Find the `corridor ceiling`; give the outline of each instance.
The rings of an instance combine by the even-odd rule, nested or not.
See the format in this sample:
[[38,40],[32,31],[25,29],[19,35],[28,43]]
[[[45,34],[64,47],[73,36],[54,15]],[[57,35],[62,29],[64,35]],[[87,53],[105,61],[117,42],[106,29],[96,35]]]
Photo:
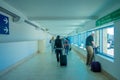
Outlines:
[[4,1],[8,4],[24,14],[28,19],[28,20],[37,22],[38,24],[39,22],[40,27],[42,27],[48,30],[49,33],[53,34],[66,35],[77,29],[81,27],[84,28],[84,26],[88,21],[95,20],[100,17],[99,16],[99,15],[106,10],[112,7],[113,3],[114,4],[118,2],[115,0],[2,0]]

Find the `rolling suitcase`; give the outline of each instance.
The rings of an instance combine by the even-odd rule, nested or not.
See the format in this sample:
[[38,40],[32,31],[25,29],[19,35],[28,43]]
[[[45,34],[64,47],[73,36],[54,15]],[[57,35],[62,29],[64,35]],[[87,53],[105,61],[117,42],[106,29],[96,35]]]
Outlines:
[[91,64],[91,71],[96,72],[101,72],[101,65],[99,61],[95,61],[95,52],[96,52],[94,48],[94,53],[93,62]]
[[61,55],[60,58],[60,66],[67,66],[67,55]]
[[91,64],[91,70],[94,72],[101,72],[101,66],[100,62],[96,61],[93,61]]
[[60,66],[67,66],[67,55],[63,54],[60,56]]

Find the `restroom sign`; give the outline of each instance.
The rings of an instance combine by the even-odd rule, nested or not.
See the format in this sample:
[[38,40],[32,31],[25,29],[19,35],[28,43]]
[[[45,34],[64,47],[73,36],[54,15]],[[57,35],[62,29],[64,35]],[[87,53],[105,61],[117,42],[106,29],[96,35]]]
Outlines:
[[8,17],[1,14],[0,15],[0,34],[9,34],[9,18]]

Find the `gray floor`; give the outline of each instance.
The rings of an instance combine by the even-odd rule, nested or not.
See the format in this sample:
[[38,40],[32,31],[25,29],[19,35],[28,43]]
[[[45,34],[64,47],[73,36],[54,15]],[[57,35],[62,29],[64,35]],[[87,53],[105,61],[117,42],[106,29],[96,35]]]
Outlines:
[[80,58],[76,53],[72,51],[67,57],[68,59],[68,66],[66,67],[60,67],[58,63],[57,64],[55,54],[48,52],[36,55],[36,56],[17,67],[13,70],[8,73],[2,77],[1,76],[0,80],[110,80],[105,77],[105,76],[100,73],[95,73],[90,71],[89,67],[88,67],[84,64]]

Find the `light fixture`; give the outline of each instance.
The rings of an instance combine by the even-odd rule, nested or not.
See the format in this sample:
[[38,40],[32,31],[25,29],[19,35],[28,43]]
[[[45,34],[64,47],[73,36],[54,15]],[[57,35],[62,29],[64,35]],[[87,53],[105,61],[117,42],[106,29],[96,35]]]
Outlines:
[[18,22],[20,20],[20,16],[19,16],[8,10],[0,6],[0,11],[9,15],[12,16],[13,20],[13,22]]
[[27,20],[24,20],[25,23],[26,21],[26,23],[31,25],[35,27],[36,28],[40,28],[38,26]]
[[24,20],[24,22],[35,27],[37,31],[38,29],[39,31],[39,29],[43,31],[45,31],[45,29],[41,28],[37,25],[36,24],[31,22],[32,21],[26,20]]

